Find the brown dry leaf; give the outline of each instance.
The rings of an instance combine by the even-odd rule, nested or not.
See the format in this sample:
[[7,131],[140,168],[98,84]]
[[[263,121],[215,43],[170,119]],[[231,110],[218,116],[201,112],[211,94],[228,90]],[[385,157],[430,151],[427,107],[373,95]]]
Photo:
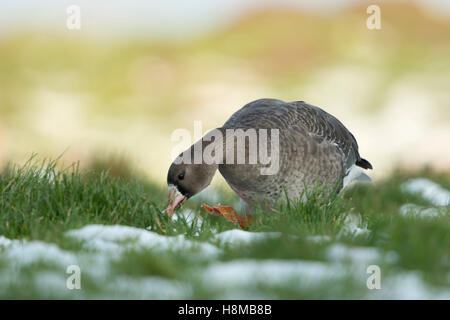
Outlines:
[[247,228],[247,226],[253,223],[253,219],[251,217],[247,216],[241,216],[236,213],[232,206],[228,206],[216,205],[212,207],[206,204],[202,204],[202,207],[209,213],[216,216],[221,216],[225,217],[228,221],[232,222],[234,225],[238,224],[243,228]]
[[222,215],[219,210],[206,204],[202,204],[202,207],[209,213],[216,216],[222,216]]

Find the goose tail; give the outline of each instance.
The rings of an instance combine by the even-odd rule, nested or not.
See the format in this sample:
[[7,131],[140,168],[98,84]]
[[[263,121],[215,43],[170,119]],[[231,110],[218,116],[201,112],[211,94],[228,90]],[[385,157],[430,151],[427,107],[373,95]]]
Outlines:
[[373,168],[370,162],[365,159],[361,158],[358,160],[357,160],[355,164],[360,167],[364,168],[365,169],[373,169]]
[[357,182],[370,183],[372,182],[372,179],[360,169],[354,165],[348,169],[343,181],[343,188],[347,187],[349,184]]

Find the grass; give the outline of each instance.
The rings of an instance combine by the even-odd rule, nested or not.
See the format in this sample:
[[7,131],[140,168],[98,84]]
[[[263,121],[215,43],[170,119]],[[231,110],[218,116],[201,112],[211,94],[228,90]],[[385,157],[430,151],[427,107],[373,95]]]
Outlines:
[[[64,251],[84,257],[81,264],[86,273],[81,291],[55,291],[42,289],[42,284],[36,284],[37,275],[58,274],[58,279],[40,280],[48,284],[65,281],[66,274],[54,263],[39,261],[17,268],[0,245],[0,282],[5,290],[0,290],[0,298],[42,298],[165,297],[136,295],[145,290],[136,286],[131,296],[124,291],[115,291],[110,284],[123,277],[140,280],[151,276],[189,285],[192,290],[184,298],[240,297],[245,294],[289,299],[306,298],[360,298],[370,293],[365,285],[366,273],[360,274],[364,282],[350,273],[357,264],[344,260],[343,265],[348,272],[344,277],[312,286],[299,286],[295,279],[274,284],[260,283],[250,288],[228,289],[205,284],[201,270],[218,263],[228,263],[246,258],[262,262],[272,260],[330,263],[329,250],[334,245],[344,245],[350,248],[376,248],[387,256],[394,254],[395,259],[381,258],[377,262],[383,270],[383,278],[407,272],[418,273],[428,286],[442,289],[449,288],[448,271],[450,267],[450,226],[449,215],[428,219],[405,218],[399,214],[399,207],[407,202],[429,207],[433,206],[419,196],[401,192],[400,184],[412,177],[426,177],[448,188],[450,181],[448,174],[438,174],[425,169],[419,172],[396,172],[384,180],[371,185],[357,185],[344,191],[330,201],[324,201],[315,194],[306,202],[293,202],[281,209],[280,214],[257,212],[253,223],[247,230],[253,232],[280,232],[282,236],[239,245],[225,244],[214,238],[217,233],[236,228],[224,219],[206,214],[200,207],[202,199],[193,198],[184,205],[195,213],[194,220],[180,216],[175,220],[166,216],[163,211],[167,198],[166,189],[152,183],[131,170],[104,170],[97,160],[93,169],[81,169],[77,163],[67,168],[59,168],[56,161],[38,161],[34,157],[23,167],[10,165],[0,174],[0,234],[7,238],[52,243]],[[185,235],[186,239],[217,245],[221,250],[217,257],[201,257],[193,250],[130,249],[110,261],[105,271],[89,261],[98,258],[79,241],[66,236],[65,231],[81,228],[89,224],[122,225],[145,229],[167,236]],[[362,225],[367,225],[371,233],[357,236],[343,232],[348,214],[359,214]],[[221,190],[221,203],[233,203],[237,197],[226,190]],[[330,241],[311,241],[310,236],[328,236]],[[14,282],[12,274],[20,275]]]

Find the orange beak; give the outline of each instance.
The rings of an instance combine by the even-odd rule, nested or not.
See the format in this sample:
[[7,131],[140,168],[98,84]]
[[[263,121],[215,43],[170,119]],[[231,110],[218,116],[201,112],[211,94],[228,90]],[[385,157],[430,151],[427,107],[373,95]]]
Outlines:
[[169,186],[169,202],[168,206],[165,211],[170,216],[172,216],[181,205],[186,201],[187,197],[183,195],[179,192],[175,186]]

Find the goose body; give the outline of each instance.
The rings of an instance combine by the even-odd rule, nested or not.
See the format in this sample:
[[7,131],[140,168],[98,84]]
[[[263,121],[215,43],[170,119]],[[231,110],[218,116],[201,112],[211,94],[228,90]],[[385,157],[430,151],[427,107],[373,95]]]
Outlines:
[[325,185],[331,188],[336,186],[339,191],[342,187],[342,180],[350,168],[354,165],[371,168],[370,163],[360,157],[357,143],[354,137],[338,119],[323,110],[302,101],[288,102],[272,99],[260,99],[246,105],[231,116],[229,120],[224,124],[222,128],[263,129],[279,129],[279,172],[273,175],[260,175],[261,164],[219,164],[219,170],[232,189],[246,202],[251,205],[265,201],[270,205],[279,200],[285,199],[284,191],[290,199],[296,199],[301,195],[305,196],[304,189],[310,190],[319,185]]
[[[259,140],[260,129],[278,129],[279,137],[275,150],[278,154],[279,167],[276,173],[267,175],[261,174],[261,169],[268,165],[259,163],[231,163],[225,162],[214,165],[199,164],[195,165],[177,165],[173,164],[169,170],[168,179],[169,186],[173,186],[186,197],[182,201],[205,188],[210,182],[217,168],[230,186],[241,198],[246,206],[251,208],[257,205],[272,206],[275,202],[285,200],[286,196],[291,199],[297,199],[301,196],[305,196],[305,192],[319,186],[341,189],[343,179],[352,167],[359,166],[365,169],[372,169],[371,163],[360,157],[356,140],[350,132],[340,121],[330,114],[319,108],[301,101],[287,102],[275,99],[261,99],[249,103],[233,114],[219,130],[224,133],[227,129],[256,129]],[[245,151],[237,150],[237,144],[233,144],[233,155],[244,151],[248,160],[249,146],[245,143]],[[224,144],[224,156],[231,150]],[[269,134],[268,141],[268,150],[273,140]],[[204,143],[201,139],[198,143]]]

